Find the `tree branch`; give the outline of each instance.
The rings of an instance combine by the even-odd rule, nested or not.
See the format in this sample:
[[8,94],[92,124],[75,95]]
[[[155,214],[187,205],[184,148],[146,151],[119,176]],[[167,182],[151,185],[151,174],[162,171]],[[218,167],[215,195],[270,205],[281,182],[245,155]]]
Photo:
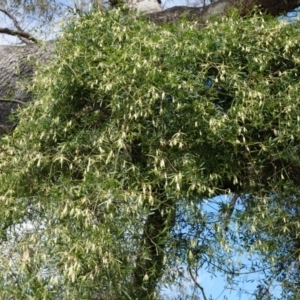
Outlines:
[[0,11],[2,12],[10,18],[13,22],[15,26],[19,31],[23,31],[20,26],[16,18],[5,9],[2,7],[0,7]]
[[20,100],[14,99],[6,99],[0,98],[0,102],[2,102],[15,103],[23,105],[27,103]]
[[230,222],[230,220],[234,211],[235,206],[237,201],[239,197],[238,193],[234,194],[232,198],[230,203],[229,204],[229,211],[226,217],[226,219],[224,223],[225,223],[225,231],[228,231]]
[[205,21],[209,19],[212,15],[225,15],[228,10],[233,7],[238,8],[242,17],[247,14],[256,6],[260,7],[261,10],[273,16],[277,16],[293,10],[299,6],[300,6],[300,0],[292,0],[288,1],[284,0],[220,0],[209,5],[202,7],[195,7],[177,6],[164,10],[164,11],[148,14],[149,20],[153,21],[153,22],[158,24],[166,22],[175,22],[179,20],[184,13],[187,19],[194,20],[201,20]]
[[148,14],[149,20],[157,24],[168,22],[175,22],[179,20],[184,14],[188,20],[200,20],[204,21],[208,20],[211,15],[218,14],[223,14],[226,10],[229,5],[231,5],[231,0],[221,0],[207,6],[201,7],[197,7],[177,6],[164,10],[164,11]]
[[240,196],[238,194],[234,194],[234,197],[233,195],[232,199],[230,203],[230,206],[233,210],[235,206],[238,198]]
[[188,270],[191,277],[196,286],[201,290],[204,300],[207,300],[207,298],[205,294],[204,289],[197,281],[192,272],[191,268],[189,266]]
[[261,10],[266,12],[266,13],[274,16],[278,16],[287,12],[289,12],[295,9],[300,5],[300,1],[298,0],[249,0],[243,0],[242,2],[241,0],[242,6],[247,8],[252,1],[252,7],[249,7],[250,11],[252,9],[254,5],[261,7]]
[[15,17],[12,14],[2,7],[0,7],[0,12],[4,13],[7,16],[12,20],[15,27],[16,27],[17,31],[11,30],[7,28],[0,28],[0,30],[2,29],[6,31],[7,32],[2,32],[0,33],[4,33],[12,35],[17,36],[26,44],[30,44],[27,40],[37,43],[37,40],[27,33],[20,27],[19,23]]
[[[23,31],[8,29],[10,28],[0,28],[0,33],[8,34],[9,35],[16,36],[20,38],[24,38],[31,41],[35,43],[38,43],[38,40],[33,37],[29,34]],[[23,43],[29,44],[29,43],[23,40],[21,40],[25,42]]]

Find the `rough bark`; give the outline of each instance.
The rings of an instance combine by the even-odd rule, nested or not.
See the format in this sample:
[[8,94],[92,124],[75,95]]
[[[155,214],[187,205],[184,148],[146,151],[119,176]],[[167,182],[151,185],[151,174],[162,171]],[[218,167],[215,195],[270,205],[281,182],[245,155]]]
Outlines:
[[37,61],[43,62],[48,60],[54,48],[54,42],[49,42],[44,45],[38,45],[36,44],[19,47],[19,46],[0,46],[0,75],[1,73],[0,82],[0,134],[10,131],[14,123],[7,120],[12,110],[16,109],[20,104],[28,102],[31,98],[29,93],[27,92],[27,88],[34,73],[34,67]]

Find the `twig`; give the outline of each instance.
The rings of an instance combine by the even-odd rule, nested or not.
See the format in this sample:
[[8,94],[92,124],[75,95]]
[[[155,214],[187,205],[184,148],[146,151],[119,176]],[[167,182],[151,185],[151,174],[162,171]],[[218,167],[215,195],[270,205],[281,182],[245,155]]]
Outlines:
[[193,281],[197,287],[201,290],[204,300],[207,300],[204,290],[204,288],[198,283],[196,279],[192,273],[190,266],[189,269],[188,267],[189,273]]
[[16,103],[23,105],[27,104],[25,103],[27,102],[20,101],[22,100],[12,99],[6,99],[0,98],[0,102]]

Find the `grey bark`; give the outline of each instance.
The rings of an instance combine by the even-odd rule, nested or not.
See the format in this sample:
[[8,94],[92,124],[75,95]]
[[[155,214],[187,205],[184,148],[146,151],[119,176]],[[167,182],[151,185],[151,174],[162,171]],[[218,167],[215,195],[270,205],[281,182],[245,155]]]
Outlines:
[[[54,42],[48,42],[41,46],[36,44],[19,47],[15,46],[0,46],[0,129],[0,133],[9,132],[13,127],[13,123],[8,121],[8,117],[12,111],[22,103],[30,100],[30,94],[26,91],[34,72],[34,68],[36,61],[40,61],[44,63],[49,60],[52,55],[54,47]],[[149,20],[158,24],[165,22],[176,22],[184,13],[188,19],[198,20],[204,23],[211,15],[218,14],[226,14],[228,8],[235,6],[240,9],[241,15],[245,14],[251,10],[254,5],[260,5],[263,10],[272,15],[278,15],[287,11],[291,11],[300,5],[300,0],[220,0],[208,6],[199,8],[180,6],[173,7],[164,11],[155,13],[148,14]]]
[[54,42],[48,42],[43,45],[34,44],[25,46],[6,46],[0,45],[0,75],[1,73],[0,82],[0,134],[2,133],[9,132],[15,124],[8,119],[8,115],[20,105],[29,101],[30,101],[31,97],[27,90],[29,84],[34,73],[34,67],[38,61],[42,63],[49,60],[54,48]]

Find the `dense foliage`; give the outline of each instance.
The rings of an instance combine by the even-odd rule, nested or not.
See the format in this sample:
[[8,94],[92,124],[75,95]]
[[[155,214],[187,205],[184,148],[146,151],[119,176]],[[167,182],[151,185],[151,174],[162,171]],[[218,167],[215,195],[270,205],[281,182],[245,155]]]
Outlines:
[[[0,296],[5,299],[156,299],[164,285],[179,285],[186,277],[205,266],[210,272],[223,271],[233,284],[239,273],[263,268],[268,284],[258,286],[257,299],[270,299],[269,289],[274,281],[281,282],[285,299],[297,299],[300,220],[298,207],[300,115],[299,94],[300,48],[299,23],[289,25],[255,14],[244,20],[233,14],[226,18],[213,20],[204,28],[183,20],[177,24],[157,26],[122,10],[88,14],[68,25],[57,47],[55,60],[37,74],[33,89],[35,101],[18,112],[19,124],[13,134],[2,138],[0,159],[1,231]],[[239,252],[255,258],[249,268],[235,259]]]

